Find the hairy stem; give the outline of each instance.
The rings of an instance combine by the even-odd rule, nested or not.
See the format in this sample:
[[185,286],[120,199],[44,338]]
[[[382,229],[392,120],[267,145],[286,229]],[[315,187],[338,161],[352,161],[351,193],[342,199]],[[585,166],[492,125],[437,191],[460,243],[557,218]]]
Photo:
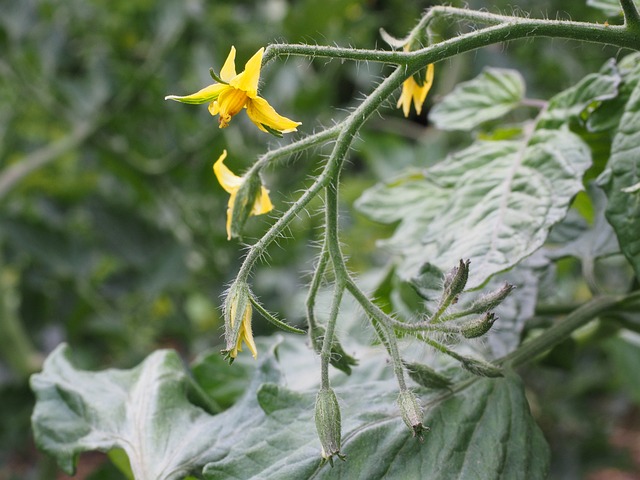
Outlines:
[[321,353],[321,388],[327,389],[330,388],[329,375],[329,366],[331,358],[331,350],[333,343],[338,314],[344,290],[344,283],[337,281],[335,285],[330,313],[325,334],[323,341]]
[[637,9],[634,0],[619,0],[624,14],[625,22],[625,27],[636,34],[640,29],[640,14]]

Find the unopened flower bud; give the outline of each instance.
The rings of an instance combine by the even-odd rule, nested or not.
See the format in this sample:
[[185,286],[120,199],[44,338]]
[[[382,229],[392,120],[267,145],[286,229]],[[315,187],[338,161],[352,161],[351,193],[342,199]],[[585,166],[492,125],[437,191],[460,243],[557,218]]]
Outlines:
[[346,457],[340,452],[341,438],[341,416],[338,401],[332,388],[321,388],[318,393],[316,398],[315,413],[315,419],[316,427],[322,448],[322,458],[328,461],[333,467],[333,457],[334,455],[343,460]]
[[453,268],[446,276],[444,282],[444,288],[443,297],[448,297],[455,300],[460,293],[464,290],[468,279],[470,259],[465,261],[461,259],[458,266]]
[[498,367],[490,363],[483,360],[466,357],[461,357],[460,361],[464,369],[477,376],[490,377],[494,378],[503,376],[502,370]]
[[405,390],[400,393],[397,401],[399,406],[403,421],[412,430],[413,436],[418,438],[421,442],[423,439],[422,432],[430,430],[422,424],[422,420],[423,412],[414,395],[410,390]]
[[407,369],[409,376],[417,383],[427,388],[440,389],[447,389],[453,384],[449,379],[427,366],[422,364],[405,362],[404,364]]
[[462,335],[466,338],[477,338],[482,336],[486,334],[491,328],[497,319],[496,315],[492,312],[487,312],[486,314],[467,323],[462,326],[461,331]]
[[516,286],[506,283],[502,287],[481,297],[473,303],[469,309],[469,313],[483,313],[492,310],[502,303],[515,287]]
[[253,357],[257,358],[257,349],[253,338],[251,322],[252,318],[252,308],[249,296],[250,296],[249,288],[247,284],[243,283],[234,283],[229,290],[225,302],[224,309],[225,331],[226,349],[222,351],[231,364],[237,356],[237,353],[242,350],[242,343],[244,342],[252,353]]

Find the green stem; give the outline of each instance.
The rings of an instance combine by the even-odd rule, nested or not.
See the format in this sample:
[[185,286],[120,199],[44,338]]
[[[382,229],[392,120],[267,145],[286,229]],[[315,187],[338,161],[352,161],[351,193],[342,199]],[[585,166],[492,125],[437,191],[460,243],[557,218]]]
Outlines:
[[614,297],[600,297],[591,300],[574,311],[563,320],[554,325],[538,336],[522,344],[518,349],[502,358],[497,362],[508,367],[514,368],[523,364],[536,358],[541,354],[568,338],[574,331],[583,326],[598,316],[611,310],[622,299]]
[[263,66],[278,56],[298,55],[302,56],[345,59],[357,61],[369,61],[416,67],[411,74],[429,64],[466,52],[497,43],[526,38],[542,37],[561,38],[611,45],[640,51],[640,37],[635,32],[638,13],[631,0],[621,0],[625,9],[625,15],[629,15],[625,26],[613,26],[582,22],[524,18],[512,16],[505,16],[449,7],[433,7],[421,21],[424,25],[435,16],[449,17],[480,22],[491,25],[485,28],[467,33],[414,52],[402,52],[305,45],[269,45],[263,58]]
[[329,375],[329,366],[331,358],[331,352],[335,331],[335,327],[337,322],[337,318],[344,291],[344,284],[336,280],[330,313],[322,346],[321,355],[321,388],[326,389],[330,388]]
[[326,237],[325,239],[318,260],[306,300],[306,309],[309,332],[313,341],[315,337],[313,332],[317,325],[317,322],[315,316],[315,301],[325,273],[328,262],[328,253],[326,245]]
[[640,14],[637,9],[634,0],[619,0],[622,9],[624,14],[625,22],[624,24],[627,29],[637,34],[638,31],[640,31]]
[[260,156],[247,173],[251,174],[255,171],[259,171],[270,163],[283,159],[317,145],[336,138],[339,132],[339,124],[317,133],[305,137],[289,144],[268,152]]

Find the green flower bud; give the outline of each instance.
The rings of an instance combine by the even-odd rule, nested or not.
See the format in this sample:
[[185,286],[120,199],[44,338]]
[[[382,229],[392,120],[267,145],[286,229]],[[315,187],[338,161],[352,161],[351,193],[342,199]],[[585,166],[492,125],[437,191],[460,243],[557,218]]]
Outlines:
[[469,309],[469,313],[483,313],[492,310],[502,303],[515,287],[516,286],[505,283],[502,287],[481,297],[473,303]]
[[404,362],[406,368],[411,379],[412,379],[417,383],[427,388],[440,389],[447,389],[453,384],[449,379],[427,366],[423,364]]
[[405,390],[400,393],[397,401],[399,406],[403,421],[412,430],[413,436],[418,438],[421,442],[423,439],[422,433],[429,430],[429,429],[423,425],[422,420],[423,412],[414,395],[410,390]]
[[491,328],[497,319],[497,318],[493,312],[487,312],[486,314],[467,323],[462,326],[461,331],[462,335],[466,338],[477,338],[482,336],[486,334]]
[[315,419],[316,427],[322,448],[322,458],[328,461],[333,467],[333,455],[338,456],[342,461],[346,457],[340,452],[341,438],[341,416],[338,401],[332,388],[321,388],[318,393],[316,398],[315,413]]
[[490,363],[483,360],[466,357],[461,357],[460,360],[463,367],[464,368],[471,373],[478,376],[489,377],[495,378],[503,376],[502,370],[498,367]]
[[468,279],[470,259],[465,261],[461,259],[458,266],[453,268],[446,276],[444,282],[444,292],[443,296],[450,297],[455,300],[464,289]]

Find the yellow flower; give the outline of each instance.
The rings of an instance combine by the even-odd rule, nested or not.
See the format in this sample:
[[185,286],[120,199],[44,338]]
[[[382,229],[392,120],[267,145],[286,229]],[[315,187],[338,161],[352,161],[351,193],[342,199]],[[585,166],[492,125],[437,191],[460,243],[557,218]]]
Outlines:
[[[235,359],[239,351],[242,351],[242,346],[243,340],[251,352],[254,358],[257,358],[257,349],[253,338],[251,321],[252,319],[252,308],[249,300],[245,299],[244,311],[242,315],[241,324],[239,332],[233,348],[228,351],[228,354],[231,359]],[[233,329],[237,312],[237,301],[232,300],[230,308],[230,324],[232,331]]]
[[[229,193],[230,197],[228,203],[226,228],[229,241],[232,236],[232,222],[234,210],[234,205],[239,191],[245,183],[245,177],[239,177],[232,172],[223,163],[227,155],[227,151],[225,149],[222,154],[214,164],[213,168],[216,178],[225,191]],[[267,213],[273,209],[273,205],[270,200],[267,189],[260,184],[260,188],[253,192],[250,190],[245,198],[240,198],[245,202],[253,202],[251,210],[247,212],[247,216]],[[242,223],[247,220],[244,218],[239,220]]]
[[413,76],[411,76],[403,82],[402,92],[397,104],[397,108],[402,107],[405,118],[408,117],[412,101],[418,115],[421,113],[422,107],[428,93],[433,83],[434,73],[434,64],[428,64],[426,71],[426,77],[424,83],[420,86]]
[[190,104],[201,104],[209,102],[208,109],[212,116],[219,115],[219,125],[221,129],[227,127],[232,117],[245,108],[251,121],[257,125],[260,130],[278,135],[297,130],[297,126],[301,124],[279,115],[267,101],[257,95],[258,86],[264,48],[260,49],[246,64],[243,72],[236,74],[235,65],[236,50],[233,46],[220,72],[218,82],[204,88],[195,93],[184,96],[169,95],[164,98]]

